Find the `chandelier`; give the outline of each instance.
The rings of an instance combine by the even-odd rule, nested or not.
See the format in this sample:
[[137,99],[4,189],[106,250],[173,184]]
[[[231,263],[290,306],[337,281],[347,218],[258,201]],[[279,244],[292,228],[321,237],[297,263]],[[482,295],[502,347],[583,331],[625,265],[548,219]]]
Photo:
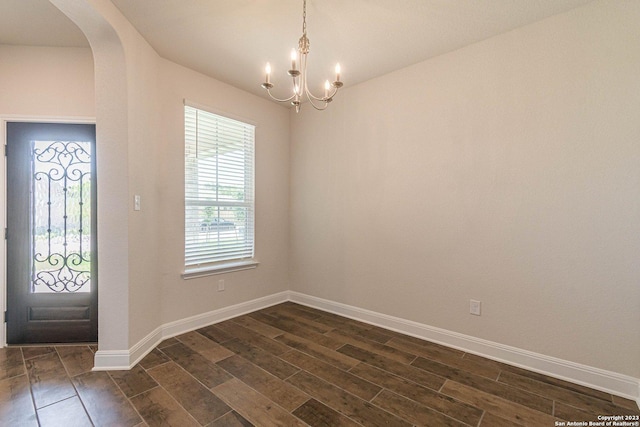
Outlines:
[[[296,108],[296,113],[299,112],[302,99],[306,97],[314,108],[318,110],[324,110],[333,99],[338,90],[344,85],[340,80],[340,65],[336,63],[335,72],[335,80],[331,83],[326,79],[324,89],[324,96],[320,97],[315,96],[308,88],[307,83],[307,59],[310,47],[310,43],[306,31],[306,0],[303,0],[303,33],[298,43],[298,49],[292,49],[291,54],[291,69],[286,73],[293,79],[293,93],[289,98],[281,99],[272,95],[271,90],[274,86],[271,82],[271,65],[267,63],[265,69],[266,74],[265,81],[261,86],[265,89],[271,98],[279,102],[289,102]],[[300,63],[299,70],[297,66],[298,58]]]

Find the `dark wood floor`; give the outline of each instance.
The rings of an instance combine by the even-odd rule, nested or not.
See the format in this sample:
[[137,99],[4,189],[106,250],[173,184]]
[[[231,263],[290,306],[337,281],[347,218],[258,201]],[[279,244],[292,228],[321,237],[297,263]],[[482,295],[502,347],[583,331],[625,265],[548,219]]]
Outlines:
[[0,425],[5,426],[180,426],[406,426],[417,425],[450,426],[554,426],[556,421],[595,421],[598,415],[640,414],[634,402],[591,389],[558,380],[292,303],[285,303],[176,337],[163,342],[130,371],[92,372],[94,346],[14,347],[0,349]]

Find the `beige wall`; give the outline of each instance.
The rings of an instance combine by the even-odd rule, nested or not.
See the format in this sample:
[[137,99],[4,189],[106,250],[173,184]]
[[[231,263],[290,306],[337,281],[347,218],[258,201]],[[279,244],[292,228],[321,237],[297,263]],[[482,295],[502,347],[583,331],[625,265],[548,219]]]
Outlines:
[[[600,1],[344,90],[323,115],[305,107],[299,115],[292,114],[291,193],[291,286],[293,290],[480,338],[640,378],[640,118],[640,1]],[[469,315],[469,299],[482,300],[482,317]]]
[[[109,215],[122,218],[118,229],[110,225],[112,231],[119,233],[124,226],[127,231],[126,239],[109,242],[110,231],[101,232],[99,242],[114,254],[104,262],[101,251],[101,267],[106,265],[107,273],[117,271],[116,256],[126,254],[123,280],[111,284],[122,292],[101,294],[100,350],[121,350],[134,346],[161,325],[288,289],[288,151],[289,117],[286,109],[161,59],[108,0],[90,0],[80,3],[69,0],[54,0],[85,32],[98,58],[114,58],[112,62],[96,61],[96,87],[100,89],[96,102],[99,107],[98,130],[118,131],[124,127],[126,135],[119,139],[120,148],[110,150],[105,168],[121,168],[112,193],[102,206],[103,209],[113,208]],[[257,125],[256,148],[256,256],[260,263],[258,269],[185,281],[180,278],[184,260],[184,147],[183,98],[250,121]],[[111,77],[125,77],[125,91],[122,95],[109,92],[111,85],[120,85],[121,81],[111,82]],[[133,211],[133,197],[136,193],[142,197],[142,211]],[[226,292],[217,293],[217,282],[225,278]],[[123,348],[121,343],[124,336],[129,346]],[[118,48],[124,53],[124,62],[118,55]],[[125,119],[117,115],[123,111],[127,112]],[[104,20],[109,28],[100,30]],[[117,40],[108,33],[115,32]],[[124,189],[126,200],[121,197]]]
[[[32,119],[90,121],[95,115],[93,64],[92,51],[87,48],[47,48],[0,45],[0,120],[6,121]],[[0,284],[0,310],[5,311],[5,279]],[[6,201],[4,197],[0,197],[0,223],[5,224]],[[0,163],[0,188],[5,189],[5,161]],[[4,123],[0,123],[0,143],[4,144],[5,132]],[[0,260],[6,260],[5,245],[0,245]],[[0,262],[0,277],[5,278],[5,262]],[[0,345],[4,344],[4,327],[0,332]]]
[[87,48],[55,48],[0,45],[0,115],[5,116],[75,117],[95,117],[95,108],[93,69],[93,60],[91,50]]
[[[50,0],[82,30],[91,45],[94,61],[96,119],[98,194],[98,255],[99,351],[96,355],[96,360],[113,352],[124,352],[158,326],[160,321],[158,310],[160,299],[156,290],[159,277],[153,257],[158,246],[159,237],[145,220],[153,219],[157,202],[147,183],[154,180],[158,172],[157,140],[157,75],[155,71],[159,57],[109,0]],[[142,194],[146,203],[144,213],[133,211],[133,194]]]
[[[109,232],[99,236],[115,256],[101,268],[117,269],[119,252],[128,260],[124,273],[110,272],[109,277],[126,277],[113,293],[102,299],[101,349],[126,350],[162,324],[289,289],[556,357],[639,377],[640,235],[640,121],[640,51],[632,48],[640,37],[640,2],[598,2],[345,90],[322,115],[305,107],[300,115],[160,58],[106,0],[91,1],[116,29],[126,60],[124,98],[125,137],[107,121],[101,131],[116,148],[102,156],[104,170],[122,171],[110,185],[114,192],[100,206],[103,218],[124,218],[125,236],[111,245]],[[180,278],[183,259],[183,167],[182,102],[184,98],[256,124],[256,255],[261,264],[257,269],[185,281]],[[109,59],[121,55],[113,45],[96,60],[96,92],[94,88],[93,62],[90,50],[0,46],[0,115],[110,117],[115,104],[95,104],[94,94],[111,92]],[[482,300],[483,316],[474,318],[467,313],[469,298]],[[133,194],[142,195],[142,212],[132,211]],[[217,280],[226,280],[226,292],[217,292]],[[123,317],[118,301],[126,302]]]
[[[51,116],[96,116],[98,132],[100,295],[100,350],[127,350],[163,324],[288,289],[289,114],[287,109],[162,59],[158,56],[109,1],[99,0],[81,2],[58,0],[57,5],[84,28],[94,50],[95,68],[91,50],[0,46],[0,115]],[[257,269],[189,280],[180,278],[184,260],[184,147],[183,98],[256,124],[256,257],[260,263]],[[142,196],[142,211],[133,211],[133,197],[136,193]],[[217,281],[225,279],[226,291],[217,293]]]
[[[289,114],[287,109],[163,59],[161,69],[162,140],[163,152],[162,172],[158,184],[162,202],[162,216],[159,229],[163,238],[158,267],[162,274],[162,316],[165,323],[279,292],[288,289],[289,199]],[[208,107],[214,112],[256,124],[255,150],[256,238],[255,257],[261,263],[256,269],[187,280],[179,278],[184,266],[184,144],[183,99]],[[217,284],[220,279],[225,279],[225,292],[217,292]]]

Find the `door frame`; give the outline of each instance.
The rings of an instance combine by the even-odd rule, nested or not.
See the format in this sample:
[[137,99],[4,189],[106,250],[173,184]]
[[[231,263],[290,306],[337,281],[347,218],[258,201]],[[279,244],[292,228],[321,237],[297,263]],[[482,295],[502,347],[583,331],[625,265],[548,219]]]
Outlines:
[[6,156],[4,156],[4,150],[6,145],[7,129],[7,122],[61,123],[96,124],[96,117],[74,116],[46,116],[24,115],[0,115],[0,148],[2,156],[0,163],[0,205],[0,232],[2,240],[0,247],[0,319],[1,323],[0,332],[0,348],[6,347],[6,323],[4,318],[4,314],[7,308],[7,273],[6,269],[7,257],[6,239],[4,237],[4,231],[7,226],[6,212],[7,204],[7,197]]

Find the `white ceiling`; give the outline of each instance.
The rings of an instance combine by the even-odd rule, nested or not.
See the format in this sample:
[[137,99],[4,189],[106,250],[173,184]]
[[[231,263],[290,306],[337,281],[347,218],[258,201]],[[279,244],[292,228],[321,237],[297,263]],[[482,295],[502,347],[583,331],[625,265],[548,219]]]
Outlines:
[[[307,30],[311,45],[309,57],[309,86],[320,92],[325,78],[332,80],[334,63],[340,62],[345,86],[353,85],[384,74],[588,3],[594,0],[307,0]],[[250,92],[264,95],[260,85],[264,77],[264,65],[268,60],[273,68],[274,91],[284,96],[290,91],[290,82],[285,72],[290,66],[289,53],[302,33],[302,0],[111,0],[161,56]],[[83,34],[47,0],[0,0],[0,43],[53,46],[88,46]]]

